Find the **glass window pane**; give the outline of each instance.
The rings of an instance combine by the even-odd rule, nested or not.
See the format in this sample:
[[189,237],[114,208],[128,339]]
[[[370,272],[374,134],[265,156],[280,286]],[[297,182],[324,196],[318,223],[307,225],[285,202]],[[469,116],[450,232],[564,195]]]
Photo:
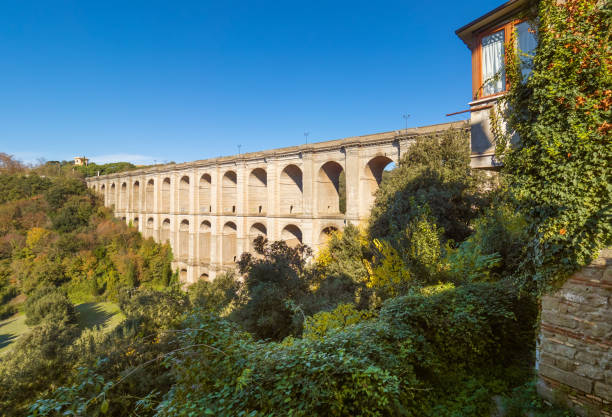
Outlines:
[[504,43],[505,39],[503,29],[482,39],[482,71],[483,95],[485,96],[501,92],[505,90],[504,51]]
[[533,59],[537,45],[537,38],[534,30],[528,22],[523,22],[517,25],[516,24],[517,42],[517,48],[521,63],[521,69],[524,81],[528,78],[532,71]]

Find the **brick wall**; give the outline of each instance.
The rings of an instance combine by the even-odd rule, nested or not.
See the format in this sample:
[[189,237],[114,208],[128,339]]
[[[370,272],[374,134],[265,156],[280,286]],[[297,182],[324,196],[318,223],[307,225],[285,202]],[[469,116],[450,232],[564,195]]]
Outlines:
[[571,407],[581,416],[612,416],[612,248],[601,251],[600,257],[588,266],[571,276],[559,290],[552,294],[543,297],[538,358],[536,366],[539,374],[538,388],[541,395],[553,402],[562,403]]

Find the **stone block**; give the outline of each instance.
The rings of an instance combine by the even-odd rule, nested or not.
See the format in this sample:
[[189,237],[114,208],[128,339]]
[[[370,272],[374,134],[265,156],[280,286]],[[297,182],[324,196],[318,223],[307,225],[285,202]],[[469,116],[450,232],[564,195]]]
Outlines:
[[604,400],[608,401],[612,401],[612,385],[601,383],[603,382],[596,382],[594,386],[594,392],[596,395]]
[[612,267],[609,266],[605,268],[605,270],[602,275],[602,281],[608,283],[612,283]]
[[555,356],[554,366],[559,367],[557,368],[567,371],[572,372],[576,369],[576,364],[577,363],[572,360],[559,356],[557,356],[556,358]]
[[585,393],[591,393],[593,382],[588,378],[571,373],[548,365],[542,364],[539,370],[539,374]]
[[559,299],[560,298],[552,296],[546,295],[542,297],[542,310],[545,311],[554,311],[558,310],[559,306]]
[[575,359],[579,362],[597,366],[599,357],[597,355],[590,353],[585,350],[581,350],[576,353]]
[[569,359],[573,359],[576,353],[576,349],[568,346],[556,343],[547,343],[543,345],[544,351],[549,353],[555,356],[559,356],[564,357]]
[[602,368],[598,366],[594,366],[589,364],[581,364],[575,367],[575,374],[589,378],[593,380],[604,380],[604,373]]
[[587,266],[576,272],[572,277],[589,280],[601,280],[603,272],[603,268],[597,267]]
[[571,316],[567,316],[562,314],[556,314],[549,312],[542,312],[542,323],[548,324],[569,329],[575,329],[578,324]]

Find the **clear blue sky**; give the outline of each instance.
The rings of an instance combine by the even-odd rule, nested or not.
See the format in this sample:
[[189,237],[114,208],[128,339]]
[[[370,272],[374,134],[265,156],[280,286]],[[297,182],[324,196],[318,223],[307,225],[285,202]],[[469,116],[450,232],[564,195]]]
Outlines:
[[318,141],[403,128],[402,113],[410,113],[410,127],[467,118],[467,114],[445,118],[446,113],[466,109],[471,89],[469,49],[454,35],[454,30],[501,4],[503,0],[431,1],[249,1],[41,1],[5,0],[0,15],[0,150],[26,161],[64,159],[83,154],[99,161],[130,160],[140,163],[171,161],[179,162],[237,153],[237,144],[246,152],[304,143],[304,131],[310,131],[309,141]]

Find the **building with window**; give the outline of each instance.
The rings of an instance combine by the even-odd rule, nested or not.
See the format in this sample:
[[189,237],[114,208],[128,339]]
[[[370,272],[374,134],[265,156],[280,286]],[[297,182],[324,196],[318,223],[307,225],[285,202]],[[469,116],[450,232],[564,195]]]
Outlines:
[[79,156],[81,157],[74,157],[74,165],[77,166],[87,166],[89,161],[89,159],[84,156]]
[[471,51],[472,65],[472,95],[470,103],[471,147],[471,164],[472,168],[495,169],[500,166],[500,162],[495,160],[494,150],[495,146],[491,129],[490,114],[499,98],[504,95],[508,88],[505,71],[506,56],[509,43],[514,37],[514,46],[518,51],[521,58],[524,78],[528,77],[531,70],[531,60],[537,44],[535,29],[522,17],[526,15],[527,0],[511,0],[462,27],[456,31],[457,36],[464,42]]

